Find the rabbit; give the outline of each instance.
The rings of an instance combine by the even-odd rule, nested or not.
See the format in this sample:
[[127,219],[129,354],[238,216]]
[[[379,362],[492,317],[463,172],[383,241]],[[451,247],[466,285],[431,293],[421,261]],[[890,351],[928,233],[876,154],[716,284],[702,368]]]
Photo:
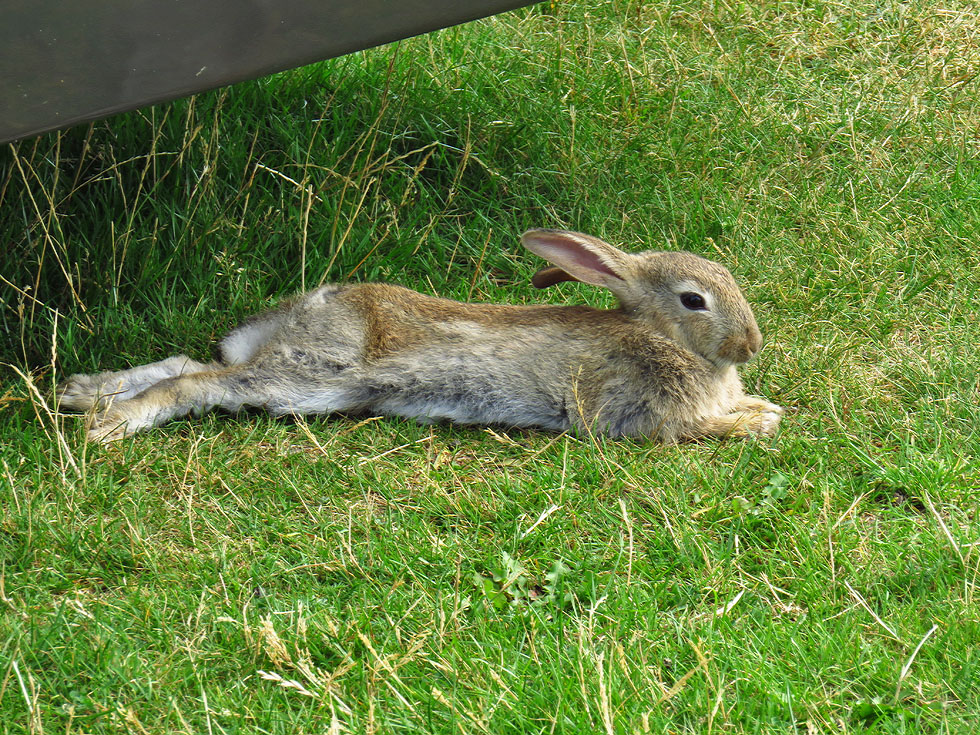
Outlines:
[[522,245],[551,263],[532,278],[538,289],[569,280],[605,287],[619,299],[619,308],[604,310],[578,305],[505,305],[456,302],[381,283],[324,285],[247,320],[219,342],[216,362],[200,363],[182,355],[127,370],[69,377],[57,390],[60,407],[89,412],[87,439],[108,443],[188,414],[199,414],[214,408],[260,407],[273,414],[370,413],[437,421],[647,438],[666,443],[710,437],[774,435],[784,409],[763,399],[746,395],[735,367],[757,355],[763,340],[751,309],[727,268],[694,254],[680,251],[624,252],[589,234],[538,228],[523,234]]

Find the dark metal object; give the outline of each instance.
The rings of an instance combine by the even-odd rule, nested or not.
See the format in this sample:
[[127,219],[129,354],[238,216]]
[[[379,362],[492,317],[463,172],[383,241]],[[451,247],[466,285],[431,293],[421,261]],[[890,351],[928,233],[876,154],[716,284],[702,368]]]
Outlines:
[[0,17],[0,143],[6,142],[249,79],[531,4],[528,0],[4,0]]

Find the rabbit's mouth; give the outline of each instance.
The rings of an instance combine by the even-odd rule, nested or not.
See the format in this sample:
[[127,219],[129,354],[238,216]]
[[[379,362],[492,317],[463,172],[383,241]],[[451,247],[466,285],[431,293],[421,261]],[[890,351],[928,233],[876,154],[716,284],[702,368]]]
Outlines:
[[717,351],[717,357],[713,362],[720,367],[742,364],[749,361],[757,354],[761,347],[762,338],[758,328],[749,327],[744,336],[734,335],[723,340]]

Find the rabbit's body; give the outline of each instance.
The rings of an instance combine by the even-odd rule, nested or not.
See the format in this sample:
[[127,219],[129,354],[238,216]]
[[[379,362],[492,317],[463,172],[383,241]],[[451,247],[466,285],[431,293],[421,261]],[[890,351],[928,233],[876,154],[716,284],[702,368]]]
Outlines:
[[737,354],[735,359],[715,357],[715,362],[685,345],[671,319],[637,318],[638,307],[629,303],[610,311],[581,306],[513,306],[454,302],[385,284],[327,285],[288,301],[284,305],[246,321],[219,342],[219,361],[205,365],[181,356],[126,371],[70,378],[60,391],[62,405],[78,409],[101,408],[91,422],[90,437],[105,441],[162,423],[174,417],[221,407],[232,410],[255,405],[278,415],[343,412],[395,415],[430,421],[446,420],[466,424],[491,424],[650,437],[668,441],[707,435],[773,433],[783,409],[745,395],[734,365],[759,349],[754,320],[742,330],[739,345],[726,344],[727,334],[714,341],[722,352]]

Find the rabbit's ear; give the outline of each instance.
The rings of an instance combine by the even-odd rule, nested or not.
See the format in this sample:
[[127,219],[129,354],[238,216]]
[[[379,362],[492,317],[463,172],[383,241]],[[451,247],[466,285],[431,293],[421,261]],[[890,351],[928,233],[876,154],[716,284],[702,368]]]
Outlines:
[[560,268],[556,266],[549,266],[540,270],[533,275],[531,281],[533,286],[539,289],[543,289],[561,282],[570,281],[578,281],[578,279]]
[[[545,285],[573,279],[619,292],[630,274],[629,255],[598,239],[581,233],[559,230],[538,229],[527,231],[521,238],[523,246],[554,264],[566,277],[557,279],[549,275],[542,278]],[[549,274],[552,269],[545,269]]]

